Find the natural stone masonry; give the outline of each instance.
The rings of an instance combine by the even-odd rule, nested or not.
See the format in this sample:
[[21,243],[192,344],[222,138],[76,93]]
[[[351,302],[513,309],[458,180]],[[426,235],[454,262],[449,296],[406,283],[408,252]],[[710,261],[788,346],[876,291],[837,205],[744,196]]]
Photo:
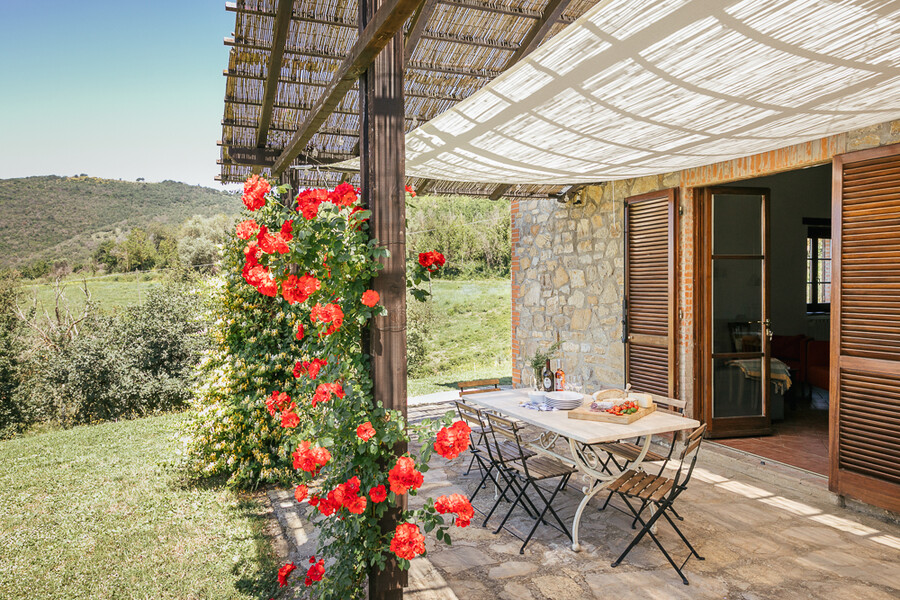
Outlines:
[[628,197],[661,189],[678,188],[680,209],[678,238],[679,258],[678,305],[677,351],[678,397],[688,402],[687,412],[692,415],[694,324],[693,320],[694,208],[694,189],[731,182],[827,163],[838,154],[900,142],[900,119],[744,158],[676,172],[585,187],[573,203],[562,204],[550,199],[512,201],[512,346],[513,380],[517,385],[536,349],[548,347],[558,331],[563,342],[563,361],[567,374],[579,375],[591,389],[606,384],[621,385],[624,380],[624,347],[622,341],[622,294],[624,279],[623,227],[624,223],[623,200]]

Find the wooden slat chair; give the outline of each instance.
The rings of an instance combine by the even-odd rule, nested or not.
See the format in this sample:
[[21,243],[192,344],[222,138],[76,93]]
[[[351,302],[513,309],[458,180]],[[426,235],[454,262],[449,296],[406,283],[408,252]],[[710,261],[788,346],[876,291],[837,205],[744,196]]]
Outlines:
[[[480,380],[457,382],[457,386],[459,390],[460,400],[465,401],[465,396],[473,394],[491,392],[500,390],[499,383],[499,379],[487,379]],[[484,433],[484,428],[480,427],[476,430],[475,426],[471,425],[474,437],[472,440],[478,443],[483,443]],[[474,452],[464,475],[468,475],[475,461]]]
[[459,382],[456,384],[459,390],[460,398],[470,394],[498,391],[500,390],[499,379],[486,379],[484,380],[479,380]]
[[[611,466],[615,467],[617,471],[624,471],[628,463],[635,461],[642,451],[642,444],[640,438],[637,442],[621,441],[599,444],[593,447],[607,452],[607,460],[603,462],[602,467],[607,473],[612,473]],[[685,401],[658,397],[654,397],[654,401],[657,405],[657,410],[670,412],[682,416],[684,412]],[[651,450],[645,455],[644,461],[657,462],[669,460],[676,445],[677,434],[673,433],[671,437],[669,451],[665,456]]]
[[[496,449],[487,444],[489,428],[482,411],[461,401],[455,402],[459,417],[468,424],[471,430],[469,451],[473,454],[471,461],[477,462],[482,475],[481,479],[469,498],[471,503],[490,478],[498,490],[503,488],[506,481],[506,474],[502,467],[503,461],[511,461],[519,459],[518,449],[509,444],[501,444]],[[535,452],[527,450],[525,456],[534,456]],[[468,468],[465,474],[469,473]]]
[[[506,487],[485,519],[484,526],[499,505],[507,491],[515,493],[516,497],[504,518],[494,533],[499,533],[520,502],[527,512],[535,521],[520,550],[521,555],[541,522],[561,530],[571,541],[571,534],[552,506],[553,501],[572,475],[577,472],[575,468],[547,455],[535,455],[529,456],[520,436],[520,428],[518,424],[506,418],[490,413],[485,413],[490,429],[488,446],[500,446],[500,440],[511,443],[517,448],[519,459],[510,461],[501,456],[501,467],[509,476]],[[548,498],[538,482],[559,478],[558,482]],[[539,510],[527,493],[530,487],[535,491],[544,507]],[[544,519],[548,510],[559,525],[559,528]]]
[[[611,566],[616,567],[641,540],[647,533],[672,566],[677,571],[685,585],[689,583],[682,570],[691,556],[695,556],[700,560],[704,560],[693,547],[669,515],[673,508],[673,504],[680,494],[686,490],[696,463],[697,457],[706,425],[703,424],[692,432],[685,441],[684,446],[679,458],[680,463],[673,478],[664,477],[660,474],[654,475],[642,471],[628,470],[606,488],[611,492],[620,496],[637,521],[641,523],[641,529],[633,540]],[[654,526],[660,517],[664,517],[691,552],[681,565],[677,565],[653,531]],[[652,516],[646,520],[641,516],[648,506],[652,508]],[[640,508],[635,508],[630,499],[640,501]],[[689,460],[689,468],[684,469]]]

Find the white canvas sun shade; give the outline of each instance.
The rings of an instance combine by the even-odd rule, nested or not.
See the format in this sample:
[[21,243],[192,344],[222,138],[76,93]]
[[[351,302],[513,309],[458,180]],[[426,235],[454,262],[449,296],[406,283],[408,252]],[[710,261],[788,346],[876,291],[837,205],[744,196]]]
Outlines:
[[900,118],[900,4],[859,0],[601,0],[592,10],[477,93],[406,136],[406,172],[407,176],[456,181],[537,184],[589,183],[676,171],[762,152]]

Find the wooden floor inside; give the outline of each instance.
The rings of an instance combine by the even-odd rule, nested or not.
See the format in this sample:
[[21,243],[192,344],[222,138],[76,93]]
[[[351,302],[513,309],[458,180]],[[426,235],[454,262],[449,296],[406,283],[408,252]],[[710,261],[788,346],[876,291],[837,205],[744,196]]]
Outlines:
[[716,439],[717,443],[762,457],[777,461],[822,475],[827,477],[829,468],[828,445],[828,397],[826,392],[813,388],[811,399],[800,398],[787,401],[784,421],[773,421],[773,434],[766,436]]

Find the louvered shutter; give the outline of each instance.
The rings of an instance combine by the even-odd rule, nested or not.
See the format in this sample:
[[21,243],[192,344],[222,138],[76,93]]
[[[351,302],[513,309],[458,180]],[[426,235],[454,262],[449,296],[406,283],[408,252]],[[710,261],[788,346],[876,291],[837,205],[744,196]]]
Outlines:
[[676,190],[663,190],[626,199],[626,295],[625,299],[626,355],[626,379],[634,390],[675,397],[675,339],[674,330],[676,304],[675,281],[675,248]]
[[831,490],[895,511],[900,510],[900,144],[838,156],[834,162],[835,196],[833,222],[833,246],[830,416]]

